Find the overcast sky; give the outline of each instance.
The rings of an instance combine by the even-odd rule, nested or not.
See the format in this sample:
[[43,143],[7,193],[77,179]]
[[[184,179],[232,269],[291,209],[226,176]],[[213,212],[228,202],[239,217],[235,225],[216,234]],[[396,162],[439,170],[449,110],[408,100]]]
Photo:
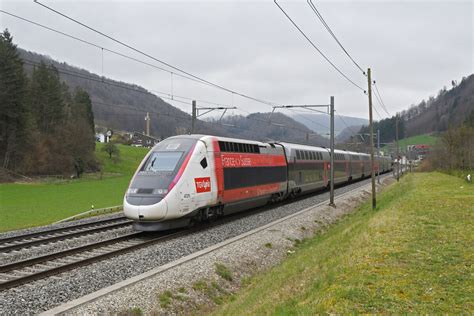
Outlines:
[[[272,1],[58,1],[44,0],[44,4],[52,7],[175,66],[230,89],[279,104],[328,103],[330,94],[335,96],[336,111],[340,114],[368,118],[367,96],[348,82],[321,57],[296,30]],[[385,103],[392,114],[435,94],[442,87],[473,73],[474,55],[473,1],[314,1],[317,7],[338,38],[352,56],[364,69],[370,66]],[[148,89],[236,106],[240,109],[232,113],[271,111],[270,106],[250,101],[223,91],[174,76],[172,81],[169,74],[105,52],[102,62],[101,50],[26,23],[0,13],[0,27],[8,28],[19,46],[86,69],[111,78],[141,85]],[[366,79],[344,54],[310,9],[305,0],[287,1],[278,1],[322,51],[350,78],[363,88],[367,86]],[[1,9],[134,57],[158,64],[84,28],[30,1],[0,1]],[[176,106],[190,113],[190,106],[171,102]],[[387,116],[374,99],[379,112],[383,117]]]

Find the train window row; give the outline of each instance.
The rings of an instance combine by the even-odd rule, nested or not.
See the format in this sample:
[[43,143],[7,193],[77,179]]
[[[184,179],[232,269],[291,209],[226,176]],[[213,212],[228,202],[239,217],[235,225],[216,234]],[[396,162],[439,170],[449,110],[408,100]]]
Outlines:
[[323,160],[323,157],[321,152],[310,151],[302,150],[296,150],[296,159],[301,160]]
[[228,190],[246,187],[250,187],[254,186],[274,183],[278,183],[287,181],[287,172],[286,167],[282,166],[278,166],[276,167],[253,167],[231,168],[224,168],[224,189]]
[[231,152],[252,153],[260,153],[259,146],[254,144],[241,143],[231,142],[219,141],[219,147],[221,152]]
[[334,155],[335,160],[345,160],[344,154],[336,153],[335,152],[335,157]]

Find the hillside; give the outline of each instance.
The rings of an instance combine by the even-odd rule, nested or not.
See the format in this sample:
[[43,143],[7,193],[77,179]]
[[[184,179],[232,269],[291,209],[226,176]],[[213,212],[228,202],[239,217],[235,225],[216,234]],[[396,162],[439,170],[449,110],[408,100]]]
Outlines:
[[[144,117],[147,111],[151,112],[151,134],[161,139],[176,134],[178,130],[189,130],[191,125],[191,116],[165,102],[160,98],[141,87],[136,85],[113,80],[99,76],[88,71],[63,63],[57,62],[46,56],[19,49],[20,54],[25,63],[26,72],[31,72],[32,68],[42,61],[56,67],[62,80],[72,89],[79,87],[88,92],[93,103],[93,110],[96,123],[110,128],[131,131],[144,131]],[[198,120],[195,130],[215,134],[223,134],[220,129]]]
[[[287,116],[281,113],[273,113],[271,117],[271,122],[269,121],[270,113],[255,113],[247,116],[233,116],[222,119],[222,122],[228,134],[232,136],[247,139],[256,139],[262,141],[286,141],[298,143],[317,145],[328,145],[328,139],[316,134],[306,126]],[[234,127],[226,126],[233,125]],[[306,138],[308,134],[308,139]]]
[[[304,124],[307,127],[313,131],[319,134],[324,135],[329,132],[329,115],[319,114],[304,113],[300,112],[296,113],[292,112],[289,116],[300,123]],[[348,116],[336,115],[334,119],[335,131],[337,137],[343,131],[347,133],[346,129],[349,127],[355,131],[356,131],[363,125],[368,123],[367,119],[352,117]],[[352,135],[348,135],[347,138],[351,136]]]
[[[409,138],[414,136],[427,134],[430,135],[446,131],[449,126],[456,127],[474,118],[474,74],[468,77],[464,77],[459,84],[453,81],[453,87],[449,91],[445,87],[439,91],[436,97],[430,96],[427,101],[424,100],[417,105],[413,105],[407,110],[403,110],[400,114],[400,119],[398,123],[400,139],[408,138],[416,140],[416,142],[429,143],[425,139]],[[381,143],[390,143],[395,141],[396,129],[396,117],[393,116],[374,123],[374,130],[380,129],[380,139]],[[365,125],[360,128],[359,133],[368,133],[368,127]]]
[[[53,65],[58,71],[61,79],[72,89],[79,87],[88,92],[93,104],[93,110],[96,124],[109,128],[128,131],[143,131],[146,112],[150,112],[151,122],[151,135],[162,139],[176,134],[189,133],[191,125],[191,116],[181,110],[174,107],[156,95],[139,86],[102,77],[86,70],[53,60],[47,56],[19,49],[20,54],[24,62],[27,73],[31,73],[34,66],[38,65],[41,61]],[[264,124],[268,119],[268,113],[259,113],[246,116],[226,117],[222,123],[234,126],[225,126],[218,122],[197,120],[196,124],[195,133],[206,134],[260,140],[279,140],[293,142],[306,142],[306,133],[315,134],[311,130],[291,118],[280,113],[274,114],[271,121],[275,124],[282,124],[286,127],[277,126],[270,124]],[[324,144],[325,140],[318,135],[311,135],[309,141],[313,144]]]
[[406,135],[411,136],[429,133],[446,131],[449,126],[458,126],[466,120],[474,111],[474,74],[463,78],[459,84],[453,83],[453,88],[448,91],[445,87],[439,91],[437,97],[429,97],[427,101],[424,100],[416,106],[412,106],[409,110],[402,112],[402,116],[406,122]]
[[351,136],[353,136],[357,133],[359,132],[363,125],[358,125],[354,126],[349,126],[345,128],[337,134],[336,138],[337,142],[345,142],[349,140],[350,140]]

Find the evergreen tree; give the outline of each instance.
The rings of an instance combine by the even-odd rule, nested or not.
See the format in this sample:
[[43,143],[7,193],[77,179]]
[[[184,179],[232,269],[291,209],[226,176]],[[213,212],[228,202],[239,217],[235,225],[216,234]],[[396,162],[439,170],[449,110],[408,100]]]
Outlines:
[[30,88],[29,99],[31,103],[31,109],[33,117],[39,132],[47,134],[51,134],[54,133],[55,129],[62,124],[65,117],[65,107],[63,90],[57,70],[54,66],[47,66],[42,61],[41,64],[33,70]]
[[77,114],[77,116],[81,116],[85,118],[91,129],[92,133],[95,133],[94,116],[92,109],[92,103],[88,93],[82,89],[78,88],[75,92],[74,99],[75,107],[75,111],[71,111],[74,118]]
[[0,157],[1,167],[7,168],[16,167],[20,164],[21,158],[21,152],[26,146],[28,113],[25,102],[27,79],[23,70],[23,64],[16,49],[16,45],[13,44],[12,37],[6,28],[3,33],[0,33]]

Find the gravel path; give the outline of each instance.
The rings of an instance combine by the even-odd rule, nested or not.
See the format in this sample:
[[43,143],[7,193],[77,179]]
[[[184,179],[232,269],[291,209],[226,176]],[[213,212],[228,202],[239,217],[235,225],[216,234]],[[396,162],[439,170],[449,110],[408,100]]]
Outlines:
[[[44,311],[65,302],[85,295],[107,286],[111,285],[197,251],[248,231],[323,201],[329,198],[329,192],[303,199],[296,202],[255,213],[251,213],[247,216],[231,221],[225,221],[220,225],[166,242],[84,267],[78,269],[2,292],[0,298],[0,314],[30,315]],[[365,180],[340,188],[336,190],[336,194],[344,193],[371,181]]]

